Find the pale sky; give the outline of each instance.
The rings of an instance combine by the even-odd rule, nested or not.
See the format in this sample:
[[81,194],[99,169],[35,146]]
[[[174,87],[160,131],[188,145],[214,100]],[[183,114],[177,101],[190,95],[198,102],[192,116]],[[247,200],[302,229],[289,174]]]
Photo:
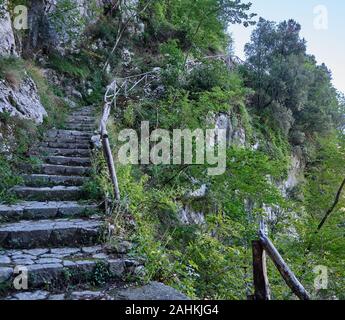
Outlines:
[[[279,22],[285,20],[292,18],[299,22],[303,28],[301,34],[307,41],[307,47],[308,53],[315,55],[318,62],[320,63],[324,62],[333,73],[333,83],[337,89],[345,93],[345,0],[243,0],[243,2],[253,2],[252,11],[265,19]],[[234,25],[230,25],[229,30],[233,35],[235,43],[235,54],[244,59],[244,54],[243,50],[244,46],[250,39],[250,35],[253,27],[246,28],[242,26]],[[314,13],[314,11],[320,5],[327,9],[328,17],[328,28],[319,30],[315,26],[315,22],[319,21],[320,14]]]

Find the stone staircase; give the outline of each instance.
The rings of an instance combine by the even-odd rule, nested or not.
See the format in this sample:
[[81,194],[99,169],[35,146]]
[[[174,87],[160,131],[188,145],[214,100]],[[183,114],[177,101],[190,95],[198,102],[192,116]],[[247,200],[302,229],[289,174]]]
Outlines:
[[[102,243],[104,236],[104,222],[96,205],[85,201],[82,186],[87,180],[91,170],[90,151],[90,139],[96,124],[90,106],[70,114],[64,130],[50,130],[38,148],[39,153],[43,163],[31,173],[23,175],[23,185],[15,187],[13,191],[21,201],[14,205],[0,205],[0,294],[3,298],[28,300],[55,297],[61,299],[66,296],[66,290],[81,288],[88,288],[88,283],[97,283],[97,278],[105,276],[115,282],[127,280],[142,267],[138,262],[125,257],[130,245],[127,241],[119,245],[117,250],[106,250]],[[28,290],[16,291],[13,282],[17,275],[14,269],[19,266],[25,267],[28,274]],[[82,293],[74,292],[74,297],[83,297]]]

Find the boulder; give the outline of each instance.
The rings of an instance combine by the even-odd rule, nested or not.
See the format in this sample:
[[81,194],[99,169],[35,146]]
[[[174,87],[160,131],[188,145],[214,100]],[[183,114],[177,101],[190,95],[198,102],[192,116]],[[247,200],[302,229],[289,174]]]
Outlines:
[[18,85],[17,87],[9,85],[5,80],[0,80],[0,112],[8,112],[10,115],[28,119],[35,121],[37,123],[42,123],[45,116],[47,116],[47,113],[39,98],[36,85],[30,77],[26,75]]
[[176,290],[161,283],[156,282],[152,282],[142,287],[132,287],[121,289],[119,289],[114,292],[108,294],[116,300],[135,300],[133,301],[142,300],[150,301],[155,300],[189,300],[189,298]]

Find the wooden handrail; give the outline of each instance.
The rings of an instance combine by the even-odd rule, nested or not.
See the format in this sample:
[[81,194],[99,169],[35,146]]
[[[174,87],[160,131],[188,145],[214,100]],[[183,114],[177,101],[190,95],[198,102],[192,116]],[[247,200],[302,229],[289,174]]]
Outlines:
[[256,300],[271,300],[268,278],[267,273],[266,258],[266,254],[264,249],[260,241],[253,241],[252,245],[253,255],[253,277],[255,293],[254,295]]
[[157,73],[155,70],[150,72],[144,73],[138,75],[130,76],[126,78],[115,78],[107,87],[106,91],[104,95],[104,100],[103,113],[100,122],[99,127],[99,131],[102,143],[103,151],[107,164],[109,174],[110,178],[113,188],[115,198],[118,202],[121,199],[114,158],[112,153],[107,130],[107,124],[110,116],[112,105],[116,111],[117,98],[120,94],[124,94],[126,96],[137,86],[143,82],[145,87],[154,80]]
[[104,155],[106,160],[111,181],[112,182],[115,199],[118,201],[121,199],[116,170],[114,161],[111,149],[108,135],[106,127],[106,122],[102,121],[101,122],[101,137]]
[[[120,199],[120,193],[114,160],[111,149],[107,129],[107,124],[110,116],[112,105],[116,111],[117,97],[121,94],[127,97],[128,94],[138,86],[143,83],[145,88],[157,79],[157,71],[159,68],[157,70],[153,70],[149,72],[143,73],[122,78],[117,76],[107,87],[104,96],[104,101],[103,112],[99,127],[99,133],[101,137],[104,155],[107,163],[109,174],[113,187],[115,198],[118,202]],[[220,59],[226,63],[229,62],[229,66],[235,63],[237,57],[227,56],[219,56],[205,57],[208,59]]]
[[288,286],[297,297],[301,300],[309,300],[311,299],[310,295],[296,277],[275,247],[268,237],[262,232],[260,232],[260,241],[253,241],[253,270],[255,294],[255,300],[270,300],[270,293],[267,274],[265,251],[273,262]]

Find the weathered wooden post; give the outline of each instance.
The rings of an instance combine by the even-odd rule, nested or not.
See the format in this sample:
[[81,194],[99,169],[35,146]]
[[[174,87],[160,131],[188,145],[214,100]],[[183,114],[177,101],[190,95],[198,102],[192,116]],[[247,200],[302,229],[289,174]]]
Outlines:
[[103,148],[108,168],[114,191],[115,199],[120,202],[120,193],[117,176],[113,157],[109,141],[109,139],[108,135],[104,121],[101,121],[101,135]]
[[253,261],[253,272],[254,286],[255,290],[254,297],[255,300],[270,300],[270,292],[268,279],[267,274],[266,258],[266,254],[262,245],[260,241],[252,241]]
[[289,287],[292,291],[299,299],[304,300],[310,300],[311,298],[309,294],[290,269],[271,241],[262,233],[261,233],[260,237],[260,241],[263,248],[267,253],[274,263],[284,280]]

